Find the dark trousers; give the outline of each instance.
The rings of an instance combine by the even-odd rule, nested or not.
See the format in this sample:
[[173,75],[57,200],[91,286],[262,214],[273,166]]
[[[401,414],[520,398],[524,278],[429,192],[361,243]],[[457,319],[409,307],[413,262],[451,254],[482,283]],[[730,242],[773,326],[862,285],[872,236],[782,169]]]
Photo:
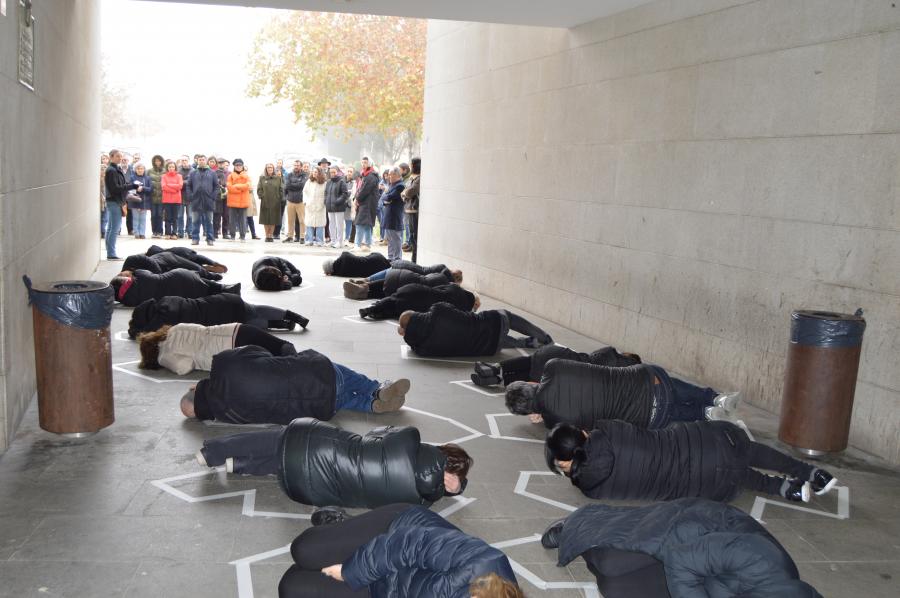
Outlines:
[[222,227],[223,221],[223,213],[214,213],[212,222],[213,236],[214,238],[218,238],[220,234],[224,237],[226,236]]
[[[533,346],[528,344],[529,339],[533,339],[543,345],[545,340],[550,338],[548,334],[537,326],[518,315],[505,310],[498,310],[501,314],[505,323],[501,326],[500,343],[500,348],[509,348]],[[522,337],[513,337],[508,334],[510,330],[525,335]]]
[[251,235],[253,238],[257,238],[255,227],[254,217],[252,216],[247,216],[246,219],[248,228],[249,228]]
[[175,204],[170,203],[166,204],[162,204],[164,209],[164,213],[165,235],[170,236],[177,234],[177,221],[180,204]]
[[131,209],[128,209],[125,220],[126,220],[126,227],[128,235],[133,235],[133,214]]
[[418,212],[414,213],[406,213],[409,234],[408,235],[408,244],[413,254],[412,261],[416,263],[418,232]]
[[531,369],[531,355],[504,360],[500,363],[501,369],[501,373],[504,385],[508,385],[513,382],[518,381],[529,381]]
[[662,563],[649,555],[643,553],[631,552],[610,548],[592,548],[581,555],[585,561],[590,572],[595,576],[598,586],[604,597],[615,598],[637,597],[646,598],[668,598],[669,594],[666,581],[665,571]]
[[223,465],[228,457],[234,460],[234,473],[260,476],[277,474],[279,470],[281,441],[284,430],[283,425],[268,429],[222,436],[204,441],[201,451],[208,465],[214,467]]
[[[749,467],[774,471],[782,474],[786,474],[792,478],[798,478],[805,481],[809,480],[814,467],[766,445],[751,441],[750,458]],[[783,481],[782,477],[767,475],[748,468],[742,482],[742,487],[751,490],[778,495]]]
[[680,422],[701,421],[705,419],[705,409],[713,405],[715,397],[719,395],[714,389],[707,387],[701,387],[684,381],[674,377],[669,377],[674,391],[668,413],[670,422]]
[[164,205],[160,203],[158,204],[155,203],[151,205],[151,231],[152,235],[162,235],[163,233]]
[[[280,233],[282,229],[281,223],[284,219],[284,214],[286,205],[286,201],[282,200],[280,204],[280,215],[279,224],[276,225],[273,231],[273,236],[276,240],[280,237]],[[297,234],[299,237],[299,228],[296,228]]]
[[384,287],[384,279],[372,281],[367,283],[368,285],[368,298],[372,299],[385,298]]
[[260,328],[247,324],[239,325],[234,342],[235,347],[241,346],[254,345],[264,348],[275,356],[282,356],[296,353],[294,346],[290,343]]
[[243,323],[257,328],[264,329],[269,328],[269,322],[274,321],[281,321],[285,319],[286,310],[279,308],[265,305],[253,304],[245,304],[245,320]]
[[336,581],[321,574],[323,568],[346,561],[356,550],[387,530],[398,515],[410,507],[405,504],[393,504],[377,508],[342,522],[309,528],[299,535],[291,545],[291,553],[295,563],[284,575],[279,585],[279,598],[325,598],[364,597],[370,595],[367,589],[353,591],[345,583]]

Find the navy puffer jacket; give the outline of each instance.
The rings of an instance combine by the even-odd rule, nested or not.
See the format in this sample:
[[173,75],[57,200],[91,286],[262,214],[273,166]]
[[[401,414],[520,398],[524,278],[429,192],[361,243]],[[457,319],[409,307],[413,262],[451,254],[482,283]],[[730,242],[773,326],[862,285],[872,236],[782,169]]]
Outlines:
[[247,317],[247,308],[243,300],[237,294],[223,293],[194,299],[172,296],[164,297],[158,300],[152,299],[143,302],[133,310],[129,325],[128,335],[133,339],[141,332],[156,331],[164,325],[173,325],[181,323],[193,323],[209,326],[236,322],[243,323]]
[[134,271],[140,269],[147,270],[154,273],[159,274],[177,269],[189,270],[196,273],[202,278],[210,280],[221,280],[222,275],[212,273],[196,263],[171,252],[161,252],[153,255],[137,254],[127,257],[121,270]]
[[358,256],[346,251],[333,261],[333,275],[341,277],[350,277],[357,278],[370,276],[378,272],[391,268],[391,263],[382,253],[372,253],[366,256]]
[[420,274],[408,269],[398,269],[392,267],[387,273],[384,280],[384,297],[392,296],[399,288],[409,284],[420,284],[431,287],[446,285],[453,282],[452,276],[446,268],[443,272]]
[[589,354],[577,352],[569,348],[553,344],[541,347],[534,352],[531,357],[531,367],[529,379],[535,382],[540,381],[547,363],[553,359],[561,359],[611,367],[627,367],[641,363],[639,357],[619,353],[614,347],[604,347]]

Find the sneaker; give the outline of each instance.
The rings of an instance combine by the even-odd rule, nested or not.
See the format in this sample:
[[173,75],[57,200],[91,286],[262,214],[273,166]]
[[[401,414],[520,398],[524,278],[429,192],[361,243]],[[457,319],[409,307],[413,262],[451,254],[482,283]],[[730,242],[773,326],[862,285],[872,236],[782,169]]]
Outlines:
[[302,238],[301,238],[296,241],[302,245],[305,244],[305,240]]
[[284,243],[292,243],[293,241],[293,239],[289,237],[281,241]]
[[285,313],[285,318],[287,321],[294,322],[300,325],[304,330],[308,327],[309,319],[287,309]]
[[798,502],[809,503],[811,496],[811,488],[810,483],[797,479],[791,479],[785,478],[779,493],[782,497],[791,502]]
[[274,242],[274,239],[271,237],[266,237],[265,240],[265,242],[270,243],[270,242]]
[[206,242],[208,246],[212,246],[214,245],[214,241],[212,240],[207,240]]
[[191,245],[197,246],[195,245],[199,245],[199,241],[193,241],[192,240]]
[[734,392],[719,394],[714,400],[714,405],[717,407],[721,407],[726,413],[731,414],[735,412],[742,398],[739,390]]
[[544,548],[548,549],[559,548],[559,538],[566,520],[565,518],[553,522],[546,529],[541,537],[541,543]]
[[201,466],[208,466],[208,464],[204,455],[202,449],[197,451],[195,455],[196,459]]
[[368,285],[358,284],[347,281],[343,283],[343,290],[346,298],[357,300],[364,300],[368,298]]
[[227,473],[234,473],[234,458],[230,457],[229,457],[225,459],[225,468]]
[[107,259],[109,261],[124,261],[124,258],[122,258],[118,256],[108,256]]
[[721,407],[717,406],[711,406],[704,409],[706,421],[731,421],[731,414]]
[[838,480],[828,472],[819,468],[813,469],[812,478],[809,483],[816,495],[819,496],[826,494],[834,488]]
[[409,390],[411,385],[408,379],[403,378],[396,381],[386,381],[375,391],[375,398],[372,404],[372,411],[375,413],[393,412],[399,410],[405,402],[405,395]]
[[326,506],[315,509],[311,516],[311,523],[313,527],[341,522],[347,520],[349,517],[348,513],[342,508],[334,506]]

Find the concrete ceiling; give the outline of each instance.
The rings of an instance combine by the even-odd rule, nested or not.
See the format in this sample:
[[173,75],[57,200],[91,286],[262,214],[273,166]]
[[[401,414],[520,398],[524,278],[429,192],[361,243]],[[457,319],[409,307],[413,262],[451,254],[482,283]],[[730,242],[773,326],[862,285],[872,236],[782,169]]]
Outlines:
[[196,4],[254,6],[283,9],[399,16],[462,21],[470,21],[556,27],[572,27],[648,3],[652,0],[418,0],[191,0]]

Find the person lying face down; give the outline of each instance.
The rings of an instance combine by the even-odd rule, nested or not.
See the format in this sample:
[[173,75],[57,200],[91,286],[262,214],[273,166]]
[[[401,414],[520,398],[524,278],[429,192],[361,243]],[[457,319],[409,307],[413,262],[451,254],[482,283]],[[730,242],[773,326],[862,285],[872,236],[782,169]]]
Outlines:
[[[644,430],[625,422],[600,420],[590,433],[570,424],[559,423],[547,434],[544,456],[551,471],[565,474],[587,497],[601,499],[634,500],[669,500],[685,497],[698,497],[725,502],[732,500],[743,488],[783,497],[792,502],[808,502],[812,491],[822,495],[834,487],[836,479],[829,473],[762,444],[751,441],[741,428],[726,421],[682,423],[662,430]],[[762,474],[753,467],[788,474],[784,478]]]
[[336,259],[326,259],[322,265],[324,273],[328,276],[363,278],[390,268],[391,264],[383,254],[375,253],[361,256],[345,251]]
[[[463,279],[461,270],[449,270],[442,264],[432,267],[424,268],[410,262],[396,261],[402,267],[394,267],[375,274],[363,280],[351,280],[344,283],[343,288],[345,297],[356,300],[377,299],[391,296],[400,288],[409,284],[418,284],[431,287],[445,285],[450,283],[461,284]],[[404,266],[410,264],[418,268],[412,269]]]
[[476,362],[471,379],[474,384],[481,386],[508,385],[516,381],[540,382],[545,366],[551,359],[560,359],[613,367],[625,367],[642,363],[640,356],[633,353],[620,353],[616,348],[609,346],[601,348],[590,353],[581,353],[560,345],[553,344],[540,347],[532,354],[508,359],[498,363]]
[[605,598],[668,598],[672,596],[752,596],[760,598],[822,598],[816,590],[801,580],[795,563],[777,540],[755,519],[735,507],[699,498],[682,498],[672,501],[638,507],[592,504],[580,508],[564,519],[553,523],[541,537],[544,548],[559,548],[558,566],[566,566],[581,555],[595,576],[599,590]]
[[168,296],[175,296],[189,298],[203,297],[220,293],[228,293],[240,295],[241,283],[227,285],[214,281],[206,280],[195,272],[182,269],[177,269],[161,274],[157,274],[144,270],[138,270],[134,272],[122,272],[111,280],[110,284],[115,292],[116,300],[126,306],[135,307],[149,299],[158,299]]
[[228,270],[227,266],[219,263],[212,259],[200,254],[188,247],[173,247],[165,249],[156,245],[151,245],[145,254],[152,257],[160,253],[170,253],[195,263],[210,272],[217,273],[226,273]]
[[203,278],[218,281],[222,279],[221,274],[212,272],[192,261],[170,252],[160,252],[151,256],[140,254],[132,255],[125,259],[121,270],[131,272],[141,269],[159,274],[177,269],[183,269],[193,271]]
[[335,522],[316,525],[303,531],[290,545],[294,563],[279,583],[279,598],[302,598],[316,596],[340,597],[349,595],[388,596],[399,598],[452,598],[471,595],[480,598],[519,598],[523,595],[516,584],[514,573],[505,554],[480,539],[465,534],[442,517],[423,507],[404,504],[390,504],[349,518],[343,511]]
[[[532,348],[553,343],[552,338],[544,331],[522,317],[505,310],[487,310],[480,313],[462,311],[447,303],[437,303],[424,313],[407,311],[400,314],[398,332],[416,353],[423,356],[469,356],[492,355],[502,348],[525,347]],[[510,330],[523,334],[525,337],[514,337],[509,334]]]
[[289,290],[293,287],[302,285],[302,277],[299,269],[290,262],[281,258],[273,256],[264,256],[252,265],[252,278],[255,286],[261,290],[272,291]]
[[480,307],[480,298],[477,293],[467,290],[456,284],[450,284],[434,287],[418,284],[409,284],[401,287],[392,295],[379,300],[368,307],[359,310],[360,317],[378,320],[398,318],[405,311],[425,312],[429,310],[431,306],[437,303],[447,303],[463,311],[477,311]]
[[617,368],[552,358],[546,365],[540,383],[517,381],[506,386],[505,405],[512,414],[528,416],[534,424],[543,422],[547,429],[562,421],[589,430],[597,420],[621,420],[641,428],[658,429],[680,421],[701,421],[705,419],[725,419],[735,411],[739,402],[739,393],[721,394],[710,388],[703,388],[670,376],[659,366],[644,364]]
[[249,432],[206,440],[197,455],[199,463],[213,467],[225,465],[228,472],[250,475],[278,475],[284,490],[293,501],[315,506],[339,506],[351,508],[374,508],[393,503],[429,505],[443,497],[461,494],[467,486],[467,475],[474,461],[460,446],[453,444],[434,446],[421,442],[418,429],[411,427],[382,427],[374,429],[362,436],[309,417],[294,420],[286,427]]
[[181,408],[184,416],[237,424],[258,423],[288,424],[296,418],[313,417],[324,420],[331,419],[338,410],[344,409],[372,413],[382,413],[400,410],[410,387],[408,378],[380,383],[339,364],[334,363],[325,356],[313,350],[274,355],[262,347],[250,345],[217,353],[212,359],[209,377],[200,381],[182,397]]

